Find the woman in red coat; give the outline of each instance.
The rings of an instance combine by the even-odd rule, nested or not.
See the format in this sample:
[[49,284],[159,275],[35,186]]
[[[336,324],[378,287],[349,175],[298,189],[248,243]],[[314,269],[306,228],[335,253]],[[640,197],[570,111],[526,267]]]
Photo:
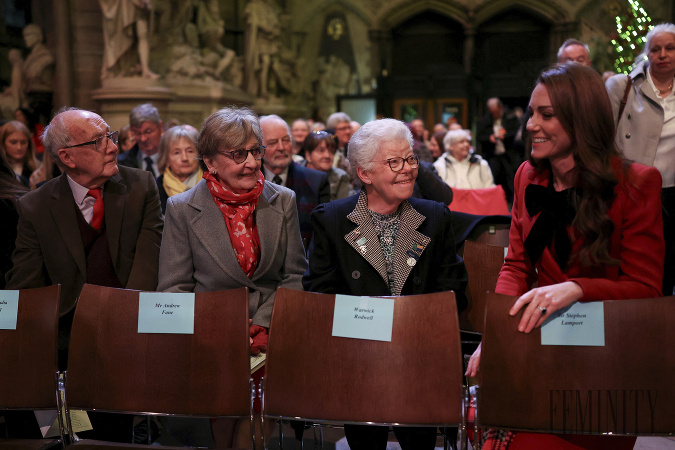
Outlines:
[[[541,74],[530,99],[527,144],[530,151],[529,160],[521,165],[516,175],[509,250],[497,282],[496,292],[519,297],[510,311],[511,316],[523,311],[517,330],[527,333],[540,326],[551,315],[575,302],[660,297],[663,274],[664,245],[660,197],[661,177],[656,169],[622,159],[614,144],[614,126],[611,105],[599,75],[593,70],[574,62],[550,68]],[[484,449],[565,448],[632,448],[636,438],[555,436],[524,433],[495,433],[490,429]],[[467,375],[476,376],[479,367],[481,346],[470,359]],[[531,289],[535,280],[539,287]]]

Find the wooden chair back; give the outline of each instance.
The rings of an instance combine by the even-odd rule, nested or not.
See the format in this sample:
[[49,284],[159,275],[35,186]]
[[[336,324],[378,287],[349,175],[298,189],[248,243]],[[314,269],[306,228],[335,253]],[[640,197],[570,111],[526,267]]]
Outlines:
[[264,415],[275,417],[298,417],[314,421],[395,423],[406,424],[460,424],[462,415],[462,366],[456,304],[453,292],[445,292],[396,298],[391,343],[331,336],[336,295],[303,292],[281,288],[277,291],[271,325],[264,394]]
[[249,357],[248,290],[244,288],[227,291],[196,294],[194,334],[156,334],[138,333],[139,292],[91,285],[85,285],[79,299],[74,319],[70,341],[66,388],[68,406],[75,409],[89,409],[205,416],[248,416],[250,400],[249,390],[250,368]]
[[459,316],[460,329],[464,331],[482,332],[485,318],[485,309],[488,291],[494,292],[499,274],[504,261],[504,247],[491,245],[467,240],[464,246],[464,261],[469,278],[466,294],[468,301],[468,306]]
[[528,335],[517,331],[520,314],[512,318],[508,313],[516,298],[492,293],[488,298],[486,326],[483,336],[478,418],[481,427],[517,429],[580,434],[667,434],[675,431],[675,392],[673,378],[675,371],[675,328],[671,325],[675,314],[675,297],[647,299],[604,301],[605,347],[541,345],[540,327]]
[[16,330],[0,330],[0,408],[55,409],[57,405],[56,396],[57,350],[60,285],[39,288],[20,290],[18,308]]

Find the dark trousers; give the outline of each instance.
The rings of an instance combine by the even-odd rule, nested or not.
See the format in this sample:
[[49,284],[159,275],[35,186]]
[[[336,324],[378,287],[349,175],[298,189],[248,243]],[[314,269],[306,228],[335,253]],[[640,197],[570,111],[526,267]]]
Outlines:
[[664,273],[663,286],[663,296],[669,296],[674,295],[673,291],[675,283],[675,187],[671,187],[662,189],[663,223],[664,227],[665,249]]
[[494,180],[495,184],[503,187],[509,204],[513,203],[514,189],[514,182],[515,174],[519,166],[523,161],[515,151],[509,150],[506,153],[499,155],[492,156],[488,161]]
[[[386,450],[389,430],[389,427],[385,426],[355,425],[345,425],[344,428],[347,441],[351,450]],[[394,432],[402,450],[434,450],[437,434],[437,428],[431,427],[393,427]]]

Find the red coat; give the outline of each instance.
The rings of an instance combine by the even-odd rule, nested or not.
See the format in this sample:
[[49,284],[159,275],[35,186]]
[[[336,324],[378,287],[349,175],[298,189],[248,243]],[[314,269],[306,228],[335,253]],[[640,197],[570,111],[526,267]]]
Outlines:
[[[550,171],[546,170],[539,172],[528,162],[522,163],[515,177],[515,190],[508,253],[498,279],[496,292],[509,295],[520,296],[529,290],[536,279],[540,287],[570,280],[579,284],[585,293],[580,301],[661,297],[665,246],[663,235],[661,197],[661,176],[657,169],[636,163],[631,164],[625,176],[622,171],[619,158],[614,163],[620,181],[615,188],[616,197],[608,213],[615,225],[610,244],[610,255],[620,260],[622,264],[593,269],[585,268],[571,259],[565,272],[561,270],[550,250],[546,248],[538,262],[533,266],[523,245],[539,214],[530,217],[525,206],[525,188],[531,183],[548,187]],[[581,247],[581,238],[572,243],[573,254]]]

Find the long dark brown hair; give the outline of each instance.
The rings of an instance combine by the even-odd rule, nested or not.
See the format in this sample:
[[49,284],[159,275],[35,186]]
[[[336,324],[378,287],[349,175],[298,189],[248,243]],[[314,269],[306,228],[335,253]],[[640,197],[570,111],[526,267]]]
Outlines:
[[[543,85],[546,89],[557,117],[570,139],[575,166],[573,174],[576,189],[572,199],[576,214],[572,222],[572,241],[576,240],[579,236],[584,240],[579,253],[571,256],[585,265],[617,265],[621,262],[609,254],[610,241],[614,228],[614,224],[607,214],[615,197],[614,189],[618,183],[617,175],[612,166],[612,159],[620,156],[615,144],[615,129],[611,104],[600,75],[593,69],[574,62],[554,66],[544,71],[539,77],[537,83]],[[550,169],[549,159],[536,160],[531,155],[531,139],[528,134],[527,145],[530,162],[539,170]]]

